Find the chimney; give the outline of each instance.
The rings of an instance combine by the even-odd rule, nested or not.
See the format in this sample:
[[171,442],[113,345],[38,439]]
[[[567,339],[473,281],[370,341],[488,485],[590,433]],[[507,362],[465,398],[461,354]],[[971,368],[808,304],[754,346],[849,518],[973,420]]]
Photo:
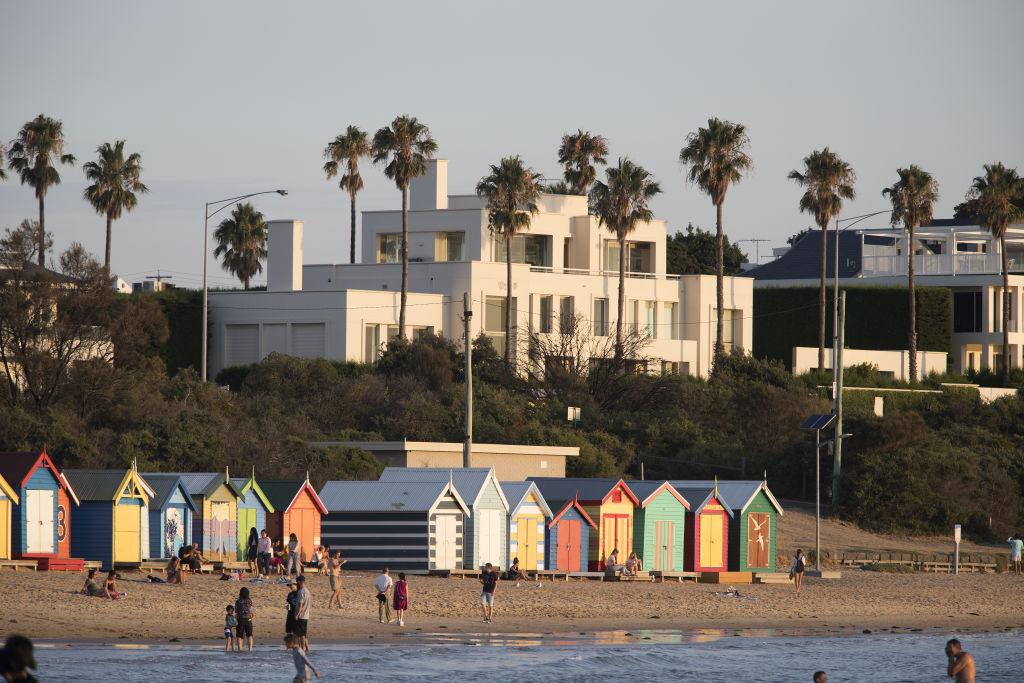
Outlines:
[[303,221],[293,220],[275,220],[268,223],[267,291],[302,291],[302,249]]
[[413,180],[410,184],[410,210],[435,210],[448,208],[447,170],[448,160],[444,159],[432,159],[427,162],[427,170],[425,174]]

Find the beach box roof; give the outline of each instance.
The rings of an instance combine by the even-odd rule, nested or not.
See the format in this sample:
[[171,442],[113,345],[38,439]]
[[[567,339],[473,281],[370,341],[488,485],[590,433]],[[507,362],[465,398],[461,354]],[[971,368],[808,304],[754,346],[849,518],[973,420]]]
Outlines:
[[639,501],[626,482],[622,479],[602,478],[573,478],[569,479],[550,477],[531,477],[526,480],[535,482],[545,499],[555,504],[578,497],[579,501],[604,503],[620,485],[632,502],[638,506]]
[[151,500],[155,492],[148,483],[136,472],[132,468],[126,471],[116,470],[95,470],[73,469],[64,471],[69,481],[73,485],[80,500],[85,501],[114,501],[122,497],[122,493],[132,478],[136,480],[147,501]]
[[319,494],[321,499],[329,512],[426,512],[431,510],[449,493],[455,498],[466,515],[470,515],[470,510],[455,488],[447,480],[439,482],[392,482],[370,481],[330,481],[326,483]]
[[176,473],[180,478],[187,491],[192,495],[199,495],[208,496],[214,493],[220,486],[225,485],[237,496],[241,495],[240,493],[232,483],[226,472],[218,472],[216,473]]
[[689,502],[672,486],[671,482],[654,480],[645,480],[641,481],[629,481],[628,485],[630,489],[637,497],[641,508],[645,507],[663,491],[667,491],[683,505],[687,509],[691,508]]
[[176,488],[180,488],[184,495],[182,497],[194,513],[198,510],[188,490],[182,482],[180,475],[169,473],[147,473],[142,476],[154,493],[149,505],[152,510],[162,508],[173,494]]
[[[773,507],[779,514],[783,514],[783,509],[762,480],[726,480],[717,482],[719,498],[729,509],[735,512],[743,512],[755,498],[760,491],[764,491],[765,495]],[[678,489],[697,489],[707,491],[713,491],[716,485],[714,480],[678,480],[668,482]]]
[[553,515],[551,510],[540,491],[535,482],[529,481],[504,481],[500,483],[502,491],[506,498],[509,504],[509,514],[514,516],[520,507],[527,499],[531,491],[535,492],[538,503],[546,518],[550,519]]
[[493,479],[497,493],[508,510],[509,504],[494,473],[494,468],[407,468],[387,467],[382,472],[379,481],[384,482],[428,482],[451,481],[462,499],[471,507],[476,506],[485,489],[488,480]]
[[328,510],[315,490],[307,479],[259,479],[258,483],[266,499],[273,508],[275,513],[287,513],[304,489],[308,492],[314,504],[322,514],[327,514]]
[[0,452],[0,474],[14,490],[20,491],[24,488],[35,471],[40,467],[47,468],[56,480],[59,488],[63,488],[76,505],[80,502],[76,492],[64,474],[55,466],[44,448],[41,452]]

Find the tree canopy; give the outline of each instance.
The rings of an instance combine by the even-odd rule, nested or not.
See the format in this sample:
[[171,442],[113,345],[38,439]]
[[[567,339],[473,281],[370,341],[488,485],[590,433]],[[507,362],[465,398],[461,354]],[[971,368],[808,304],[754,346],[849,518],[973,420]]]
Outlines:
[[[666,272],[670,274],[695,274],[714,275],[716,271],[716,234],[701,229],[689,223],[685,232],[676,232],[668,237],[666,243]],[[741,264],[748,262],[748,256],[738,247],[729,241],[728,236],[723,236],[723,256],[724,274],[735,275],[741,272]]]

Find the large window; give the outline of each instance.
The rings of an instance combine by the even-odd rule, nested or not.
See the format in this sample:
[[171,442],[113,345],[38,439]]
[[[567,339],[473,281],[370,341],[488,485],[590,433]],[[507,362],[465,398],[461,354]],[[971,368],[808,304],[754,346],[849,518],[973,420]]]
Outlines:
[[465,232],[437,232],[435,239],[435,261],[462,261],[466,260],[465,249]]
[[673,340],[679,340],[678,302],[663,302],[663,309],[662,332],[659,336]]
[[548,333],[552,332],[553,297],[549,295],[542,295],[538,297],[539,299],[539,332],[544,333]]
[[[484,304],[484,333],[491,341],[498,354],[503,357],[505,345],[506,327],[506,298],[502,296],[486,296]],[[517,322],[516,308],[517,304],[517,297],[512,297],[512,325],[513,335],[516,328]],[[513,337],[513,348],[515,340]]]
[[[626,272],[631,273],[654,273],[652,257],[652,244],[647,242],[632,242],[626,241],[627,252],[626,263]],[[613,272],[619,272],[619,246],[617,240],[605,240],[604,249],[604,265],[603,270]]]
[[381,233],[377,235],[377,263],[396,263],[400,261],[401,245],[401,233]]
[[593,334],[596,336],[608,336],[608,310],[609,300],[605,298],[594,299],[593,309]]
[[[741,311],[730,309],[724,309],[722,318],[723,322],[723,344],[726,351],[732,351],[736,346],[740,337],[738,326],[742,320]],[[716,329],[717,323],[717,308],[712,308],[712,340],[717,333]]]
[[953,293],[953,331],[959,333],[981,332],[983,324],[982,295],[981,291],[961,291]]
[[560,332],[563,334],[568,334],[572,332],[574,321],[574,299],[571,295],[560,298],[559,319]]
[[[551,236],[539,235],[525,235],[521,234],[514,237],[512,241],[512,262],[528,264],[537,267],[551,267]],[[494,241],[494,261],[503,263],[506,259],[506,248],[504,238],[496,235]]]
[[656,338],[656,302],[652,301],[641,301],[642,309],[642,320],[643,326],[640,333],[649,338]]

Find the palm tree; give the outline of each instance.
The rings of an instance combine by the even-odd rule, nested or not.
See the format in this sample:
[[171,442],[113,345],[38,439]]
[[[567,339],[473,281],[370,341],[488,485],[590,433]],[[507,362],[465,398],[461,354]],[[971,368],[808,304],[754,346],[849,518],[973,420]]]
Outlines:
[[338,186],[349,193],[350,199],[351,221],[350,264],[355,262],[356,235],[356,195],[364,186],[362,177],[359,171],[358,164],[361,158],[369,156],[371,148],[367,133],[350,124],[344,134],[338,136],[324,148],[323,157],[328,159],[323,168],[329,180],[339,173],[339,167],[342,163],[346,167]]
[[984,165],[985,174],[974,178],[966,199],[976,201],[978,223],[999,240],[1000,246],[1003,285],[1002,308],[1003,356],[1002,372],[1004,385],[1008,385],[1010,372],[1009,336],[1010,293],[1008,278],[1008,264],[1005,241],[1006,230],[1010,224],[1024,220],[1024,211],[1013,202],[1024,199],[1024,180],[1017,173],[1016,169],[1008,169],[1000,162]]
[[914,231],[919,226],[931,223],[933,205],[938,199],[938,184],[929,173],[912,164],[909,168],[896,169],[900,179],[891,186],[882,190],[882,195],[890,198],[893,208],[891,215],[891,225],[895,226],[902,222],[908,237],[907,242],[909,301],[908,341],[909,351],[909,373],[912,380],[917,380],[917,349],[914,265],[915,245]]
[[218,244],[215,250],[215,256],[223,255],[222,266],[241,280],[245,289],[249,288],[251,278],[262,272],[262,261],[267,255],[267,225],[262,214],[254,208],[250,202],[237,204],[230,217],[223,220],[216,229],[214,237]]
[[382,127],[375,133],[371,152],[374,164],[388,162],[384,170],[385,176],[394,181],[402,195],[402,241],[401,248],[402,270],[399,327],[398,336],[405,339],[406,304],[408,291],[408,187],[412,180],[426,173],[428,162],[437,149],[437,143],[432,137],[428,127],[409,115],[402,115],[395,118],[390,127]]
[[855,199],[854,185],[856,178],[853,168],[827,147],[822,150],[816,150],[803,159],[804,172],[793,170],[787,176],[806,189],[799,202],[799,210],[813,215],[822,232],[819,302],[819,345],[818,364],[819,370],[825,370],[825,343],[827,231],[831,219],[839,215],[844,199]]
[[34,119],[24,124],[20,130],[16,139],[12,141],[8,156],[8,165],[11,170],[19,173],[22,184],[27,184],[34,188],[39,207],[39,242],[38,265],[45,266],[45,227],[44,204],[45,196],[49,187],[60,184],[61,180],[55,163],[73,165],[76,158],[72,155],[63,153],[65,143],[61,122],[40,114]]
[[0,143],[0,180],[5,180],[7,176],[4,170],[3,171],[4,156],[6,149],[4,145]]
[[592,190],[590,199],[592,211],[598,218],[599,224],[604,224],[617,238],[619,250],[619,272],[615,351],[615,362],[620,363],[623,357],[623,324],[625,305],[626,237],[631,234],[639,222],[651,221],[654,212],[647,205],[653,197],[661,192],[660,186],[648,171],[621,156],[616,167],[606,169],[607,183],[596,182]]
[[710,117],[707,127],[702,127],[687,136],[686,146],[681,149],[679,156],[680,162],[690,167],[687,176],[690,183],[695,184],[711,198],[717,212],[716,263],[716,288],[717,324],[714,360],[716,364],[724,352],[723,329],[724,305],[724,286],[722,206],[729,186],[739,182],[752,165],[752,160],[746,152],[750,142],[743,125]]
[[564,134],[559,149],[558,162],[565,166],[564,177],[570,188],[572,194],[587,195],[590,187],[594,182],[596,177],[596,170],[591,163],[605,164],[608,151],[607,141],[604,137],[585,132],[579,129],[576,134]]
[[136,192],[145,193],[149,191],[147,186],[140,181],[141,168],[141,156],[137,153],[130,154],[126,159],[124,155],[124,140],[117,140],[112,147],[110,143],[104,143],[97,148],[98,159],[87,163],[82,167],[87,179],[95,182],[84,190],[83,197],[93,206],[97,213],[106,216],[106,234],[104,267],[109,275],[112,226],[113,221],[120,218],[123,210],[129,212],[137,206]]
[[490,173],[479,181],[476,187],[477,195],[487,200],[488,224],[492,233],[501,236],[505,243],[507,271],[505,337],[505,364],[507,372],[512,373],[511,341],[512,337],[512,268],[511,251],[513,239],[518,232],[529,229],[532,217],[539,210],[536,202],[541,189],[542,174],[524,166],[520,156],[504,157],[498,165],[490,165]]

